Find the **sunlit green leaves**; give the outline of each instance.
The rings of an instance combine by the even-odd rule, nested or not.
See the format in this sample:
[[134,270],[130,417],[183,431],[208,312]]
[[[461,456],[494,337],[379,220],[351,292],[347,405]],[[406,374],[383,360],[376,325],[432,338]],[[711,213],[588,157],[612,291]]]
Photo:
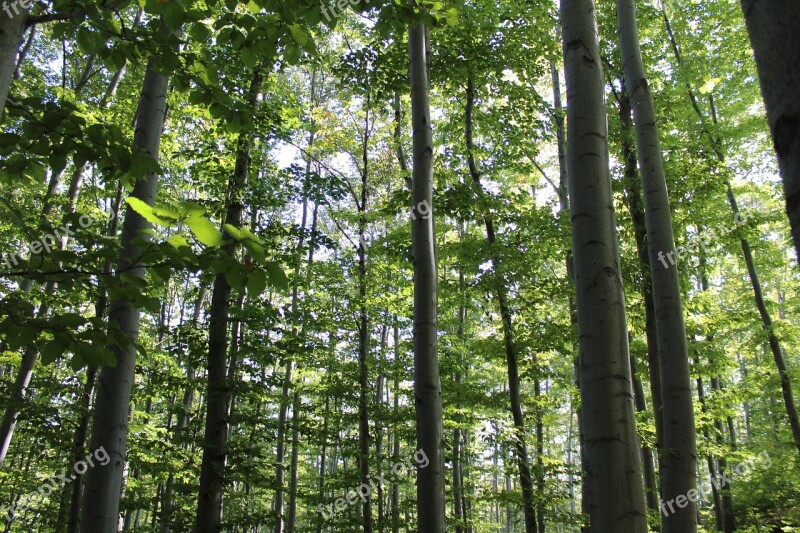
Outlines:
[[219,246],[222,242],[222,234],[211,221],[204,216],[192,213],[185,220],[185,222],[197,239],[206,246]]

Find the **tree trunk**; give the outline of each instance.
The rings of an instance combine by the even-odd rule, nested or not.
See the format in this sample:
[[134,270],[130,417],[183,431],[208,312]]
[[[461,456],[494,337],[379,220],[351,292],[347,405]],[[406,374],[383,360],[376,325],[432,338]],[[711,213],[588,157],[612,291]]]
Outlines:
[[797,97],[797,88],[800,84],[800,71],[797,67],[800,62],[800,34],[797,30],[797,22],[800,18],[800,4],[795,0],[741,0],[742,7],[756,62],[769,125],[778,159],[786,200],[786,207],[796,252],[800,261],[800,102]]
[[[328,417],[330,410],[330,398],[326,393],[325,400],[325,408],[323,418],[322,441],[320,456],[318,494],[319,508],[323,507],[326,470],[328,435]],[[316,532],[322,533],[324,517],[321,512],[315,515],[317,521]]]
[[[735,529],[735,518],[732,497],[732,488],[728,482],[721,488],[722,508],[722,519],[723,517],[722,530],[725,533],[734,533]],[[718,447],[723,448],[725,439],[725,431],[721,420],[716,416],[714,422],[716,433],[716,442]],[[729,471],[726,459],[723,452],[718,459],[718,466],[721,477],[725,478]],[[712,389],[718,393],[722,393],[722,387],[720,382],[720,378],[711,378],[711,383]],[[732,448],[735,450],[735,441]],[[729,416],[728,420],[731,420]]]
[[[715,529],[722,532],[723,522],[723,512],[720,494],[717,488],[719,484],[715,463],[712,455],[708,454],[706,460],[711,482],[714,515],[715,519]],[[704,385],[701,377],[697,377],[696,383],[698,394],[698,399],[703,413],[707,415],[707,406],[705,398]],[[707,429],[703,429],[703,437],[708,445],[710,442],[710,437]],[[695,365],[699,368],[700,362],[698,357],[695,357]]]
[[[462,501],[463,487],[461,472],[461,430],[457,425],[453,432],[453,488],[455,533],[464,533],[464,517]],[[465,276],[462,268],[459,264],[458,277],[459,299],[457,336],[460,350],[460,361],[466,355],[465,344],[465,324],[466,320],[465,293]],[[463,378],[460,366],[455,373],[456,390],[460,393]],[[464,228],[463,221],[459,221],[459,241],[463,240]],[[460,401],[456,406],[459,413],[464,406]]]
[[[25,25],[28,15],[29,8],[20,8],[20,3],[12,2],[11,6],[5,7],[6,11],[0,14],[0,119],[2,118],[9,90],[16,68],[16,62],[25,29]],[[19,13],[15,13],[14,9],[20,9]]]
[[[398,376],[400,371],[400,363],[399,328],[397,322],[397,318],[393,316],[394,361],[394,374],[395,376],[393,390],[393,411],[397,416],[400,408],[399,403],[400,389]],[[391,511],[392,533],[399,533],[400,524],[399,507],[400,500],[399,483],[395,481],[392,485],[391,506]],[[393,446],[392,455],[394,460],[400,457],[400,437],[396,421],[393,430]]]
[[624,200],[632,219],[637,251],[642,278],[641,291],[645,312],[645,332],[650,385],[656,434],[656,452],[660,458],[663,439],[663,414],[661,386],[661,376],[652,289],[652,279],[650,273],[650,259],[647,247],[645,214],[642,202],[642,187],[638,175],[636,154],[634,144],[630,102],[626,89],[619,93],[622,155],[624,164]]
[[[174,430],[176,435],[180,435],[186,428],[195,393],[193,382],[195,378],[195,370],[190,364],[187,369],[187,385],[185,389],[181,404],[181,411],[178,416],[177,422]],[[164,501],[162,505],[162,516],[161,533],[169,533],[172,512],[174,504],[174,491],[175,477],[174,472],[170,472],[164,491]],[[191,324],[193,329],[197,327],[203,307],[206,294],[206,287],[201,283],[193,312]]]
[[[658,511],[658,493],[656,489],[656,485],[652,451],[643,443],[641,443],[641,456],[642,460],[646,501],[649,510],[654,511]],[[643,387],[637,375],[637,366],[635,357],[632,352],[630,356],[631,375],[633,383],[634,397],[635,405],[637,412],[646,413],[647,409]]]
[[[662,499],[668,504],[696,487],[697,450],[686,336],[677,268],[674,264],[666,268],[665,253],[671,263],[674,252],[671,214],[653,101],[645,74],[639,45],[634,0],[617,0],[620,44],[626,86],[633,110],[637,149],[645,206],[645,216],[661,372],[663,403],[663,448],[661,472],[662,480]],[[684,507],[679,505],[675,512],[664,513],[661,533],[694,533],[697,529],[697,502],[689,499]]]
[[[362,150],[361,197],[358,203],[359,217],[358,222],[359,240],[357,252],[358,257],[359,325],[358,332],[359,406],[359,467],[361,475],[361,483],[369,486],[370,470],[370,444],[368,402],[369,390],[369,381],[368,362],[370,347],[369,317],[367,307],[366,229],[367,221],[368,177],[368,147],[370,127],[369,122],[369,112],[370,98],[368,93],[366,99],[366,114]],[[373,528],[372,517],[372,494],[368,493],[364,500],[362,508],[364,533],[372,533]]]
[[[412,206],[428,204],[428,217],[412,217],[411,225],[414,286],[413,340],[414,348],[414,386],[418,453],[424,453],[429,461],[427,467],[417,469],[417,488],[418,531],[428,533],[445,533],[445,513],[442,402],[438,354],[437,319],[438,287],[433,206],[433,145],[429,101],[428,73],[426,67],[425,26],[415,22],[409,29],[410,78],[413,140]],[[411,7],[415,6],[414,0],[409,0]]]
[[[212,295],[209,323],[205,430],[199,492],[194,529],[195,533],[209,533],[221,531],[223,486],[228,432],[228,398],[230,386],[227,379],[228,359],[228,332],[231,286],[223,272],[216,274]],[[244,198],[249,174],[252,133],[247,131],[240,134],[237,143],[237,157],[233,175],[229,181],[226,204],[227,208],[225,223],[239,229],[241,225]],[[252,77],[248,93],[248,106],[252,117],[255,113],[258,96],[263,78],[261,71],[257,68]],[[232,239],[220,249],[225,254],[233,258],[238,244]]]
[[[485,214],[484,221],[491,258],[495,272],[494,287],[500,312],[506,356],[510,401],[515,430],[514,444],[518,465],[523,498],[523,505],[526,533],[537,533],[538,523],[535,510],[533,482],[527,449],[525,423],[520,396],[517,348],[514,336],[512,313],[509,306],[505,279],[496,249],[496,236],[493,220]],[[474,82],[470,72],[467,82],[467,97],[465,119],[465,138],[469,171],[480,195],[484,194],[473,152],[473,128]]]
[[[120,332],[128,340],[124,343],[112,345],[111,349],[116,359],[116,366],[105,366],[100,370],[91,444],[92,449],[104,448],[112,460],[105,466],[98,465],[88,471],[84,493],[84,501],[93,503],[84,507],[80,528],[83,533],[106,533],[117,530],[121,483],[125,460],[129,405],[135,371],[136,343],[138,338],[140,313],[128,300],[118,299],[111,302],[109,314],[109,330]],[[134,144],[157,161],[162,131],[166,117],[166,93],[168,78],[154,70],[155,58],[151,57],[148,62],[134,127]],[[137,262],[142,252],[134,242],[142,237],[142,232],[151,229],[151,224],[128,206],[123,225],[117,271],[141,279],[145,277],[144,267]],[[159,174],[151,173],[146,177],[136,182],[132,196],[150,205],[155,203]]]
[[295,531],[296,523],[298,476],[299,444],[299,412],[301,405],[300,392],[296,389],[293,396],[292,409],[292,421],[291,425],[292,433],[292,440],[289,491],[289,506],[287,516],[287,525],[286,529],[288,533],[292,533]]
[[621,277],[615,220],[609,175],[606,116],[603,98],[604,82],[597,34],[593,0],[562,0],[561,10],[567,93],[567,155],[580,352],[580,378],[586,481],[591,529],[592,533],[644,533],[647,529],[644,493],[635,424],[630,371],[624,296]]

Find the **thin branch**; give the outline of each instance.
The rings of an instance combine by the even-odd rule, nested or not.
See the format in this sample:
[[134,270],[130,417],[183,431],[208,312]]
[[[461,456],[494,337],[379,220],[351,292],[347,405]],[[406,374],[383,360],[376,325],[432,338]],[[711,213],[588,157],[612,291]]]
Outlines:
[[544,170],[533,157],[531,154],[526,151],[525,154],[535,167],[541,174],[544,178],[553,188],[558,194],[559,189],[553,181],[549,178]]

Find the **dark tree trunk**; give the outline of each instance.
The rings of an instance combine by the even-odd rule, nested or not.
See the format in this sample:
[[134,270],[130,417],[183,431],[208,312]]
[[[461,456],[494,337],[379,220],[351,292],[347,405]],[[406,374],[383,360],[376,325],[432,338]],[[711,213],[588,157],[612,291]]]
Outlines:
[[[207,366],[206,412],[199,494],[194,527],[195,533],[216,533],[222,529],[222,501],[228,437],[228,411],[230,388],[228,381],[228,333],[231,286],[224,273],[218,273],[214,282],[209,320],[209,346]],[[241,225],[244,202],[251,160],[252,131],[247,131],[240,134],[237,145],[237,154],[234,172],[228,184],[227,209],[225,224],[239,229]],[[248,107],[250,114],[254,116],[263,79],[261,71],[257,69],[253,74],[248,92]],[[237,243],[233,239],[222,247],[222,252],[235,258]]]
[[[429,100],[429,90],[425,25],[415,22],[409,29],[409,49],[413,150],[412,207],[427,204],[429,215],[412,217],[411,225],[414,284],[413,342],[414,346],[414,387],[418,453],[424,453],[429,461],[428,467],[417,469],[417,485],[418,531],[428,533],[445,533],[445,513],[442,402],[442,396],[439,369],[437,321],[438,288],[433,200],[433,144]],[[415,7],[415,0],[409,0],[410,6]]]

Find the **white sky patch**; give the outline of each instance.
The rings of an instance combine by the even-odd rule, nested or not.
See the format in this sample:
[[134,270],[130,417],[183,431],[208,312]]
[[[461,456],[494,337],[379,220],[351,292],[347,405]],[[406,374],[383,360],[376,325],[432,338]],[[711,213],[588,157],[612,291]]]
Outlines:
[[517,85],[522,84],[519,78],[515,72],[509,69],[504,69],[502,77],[503,81],[511,82]]

